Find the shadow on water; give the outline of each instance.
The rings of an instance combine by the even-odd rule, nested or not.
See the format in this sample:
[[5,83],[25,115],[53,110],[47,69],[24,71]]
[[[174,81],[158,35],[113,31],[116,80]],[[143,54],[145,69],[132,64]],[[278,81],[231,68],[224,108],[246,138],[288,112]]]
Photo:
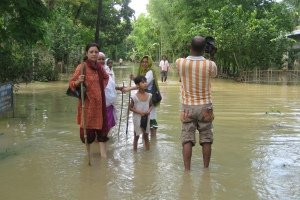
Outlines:
[[[78,100],[64,95],[68,82],[36,83],[21,87],[16,97],[16,118],[0,118],[0,178],[2,183],[0,189],[1,199],[37,199],[41,200],[58,199],[74,200],[89,199],[222,199],[297,199],[300,195],[300,158],[300,141],[299,88],[295,86],[274,86],[236,83],[224,80],[214,80],[212,84],[214,101],[215,118],[214,125],[214,140],[210,170],[202,169],[201,147],[197,144],[193,149],[192,168],[191,173],[184,173],[181,152],[180,135],[181,125],[179,120],[180,98],[178,78],[174,69],[166,83],[159,83],[163,99],[159,108],[157,108],[159,128],[156,138],[151,138],[150,151],[145,151],[140,140],[137,153],[132,150],[133,128],[130,114],[127,136],[126,131],[128,94],[124,94],[124,104],[119,136],[117,132],[118,124],[110,133],[110,139],[108,143],[108,159],[101,159],[97,145],[92,145],[92,166],[88,166],[85,147],[79,139],[78,127],[75,122]],[[126,86],[129,82],[129,74],[135,72],[137,68],[125,66],[121,68],[115,67],[115,74],[120,86],[124,80]],[[117,109],[120,114],[121,100],[121,93],[118,93]]]

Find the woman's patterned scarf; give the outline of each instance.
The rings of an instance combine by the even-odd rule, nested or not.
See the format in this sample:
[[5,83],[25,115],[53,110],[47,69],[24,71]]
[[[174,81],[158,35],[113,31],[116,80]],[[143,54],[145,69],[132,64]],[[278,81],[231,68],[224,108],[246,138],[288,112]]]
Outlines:
[[[153,61],[150,56],[146,55],[144,56],[143,56],[140,62],[139,71],[138,70],[138,75],[145,76],[148,71],[151,70],[152,70],[154,80],[154,84],[156,85],[157,90],[159,90],[158,82],[157,80],[156,71],[152,65],[153,65]],[[149,59],[148,60],[148,66],[146,67],[142,67],[142,60],[145,58]]]

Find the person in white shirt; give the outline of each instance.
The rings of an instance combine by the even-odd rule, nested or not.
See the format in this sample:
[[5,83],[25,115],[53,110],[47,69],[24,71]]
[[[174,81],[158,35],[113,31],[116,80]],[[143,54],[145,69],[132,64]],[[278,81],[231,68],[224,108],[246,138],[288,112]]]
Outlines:
[[119,65],[122,66],[123,64],[123,59],[121,57],[119,60]]
[[167,61],[166,56],[163,56],[161,61],[160,62],[159,67],[160,65],[161,71],[161,80],[162,82],[166,82],[167,78],[168,70],[170,65],[169,64],[168,59]]
[[105,64],[104,66],[107,73],[112,79],[115,83],[115,75],[113,69],[113,63],[112,59],[108,58],[105,59]]
[[[106,58],[104,53],[103,52],[99,52],[98,57],[98,62],[102,65],[106,72],[109,77],[109,79],[104,91],[105,92],[106,106],[106,116],[108,129],[111,130],[117,123],[117,113],[115,103],[117,98],[117,94],[116,90],[122,90],[123,88],[116,85],[115,80],[115,75],[113,69],[113,62],[110,58],[104,59]],[[107,149],[105,145],[100,151],[103,152],[104,156],[102,157],[107,157],[106,153]]]

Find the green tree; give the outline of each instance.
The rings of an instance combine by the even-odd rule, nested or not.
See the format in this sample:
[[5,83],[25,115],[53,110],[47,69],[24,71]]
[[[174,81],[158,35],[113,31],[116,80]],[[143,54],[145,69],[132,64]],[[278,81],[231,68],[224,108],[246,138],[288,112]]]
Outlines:
[[281,59],[284,52],[286,52],[290,42],[285,36],[293,27],[292,21],[294,14],[288,7],[283,4],[270,0],[229,0],[221,1],[213,0],[209,1],[201,0],[191,0],[187,2],[183,0],[166,0],[162,1],[154,0],[149,0],[149,9],[150,17],[158,24],[159,36],[164,39],[162,43],[167,44],[171,47],[169,51],[171,51],[178,57],[184,53],[188,52],[188,45],[192,37],[196,35],[211,36],[215,38],[218,47],[217,60],[218,65],[223,73],[233,75],[237,75],[240,70],[257,68],[266,69],[272,67],[279,68],[281,65]]
[[[101,50],[111,55],[115,55],[114,58],[115,60],[117,56],[116,53],[116,46],[119,44],[124,42],[126,38],[132,30],[131,23],[131,19],[134,12],[129,6],[130,0],[108,0],[103,2],[103,7],[101,16],[100,21],[100,46]],[[85,26],[93,30],[95,26],[97,19],[97,4],[96,0],[91,2],[82,4],[82,8],[80,13],[78,16],[78,20]]]
[[45,32],[45,25],[44,21],[48,18],[49,14],[48,10],[41,0],[2,0],[0,3],[0,53],[1,60],[0,75],[0,82],[11,81],[15,82],[24,81],[28,81],[32,79],[33,64],[32,49],[35,45],[37,41],[41,40],[44,36]]
[[45,41],[45,45],[49,48],[51,53],[54,58],[55,62],[55,66],[62,65],[64,70],[68,70],[68,65],[70,64],[73,66],[83,58],[82,52],[84,47],[88,42],[93,41],[94,36],[92,31],[90,29],[75,21],[72,9],[63,5],[53,7],[51,12],[51,16],[50,20],[47,25],[47,36]]
[[155,23],[152,19],[148,17],[143,14],[141,14],[138,18],[133,24],[133,30],[131,34],[128,38],[129,42],[131,42],[134,44],[134,48],[130,50],[130,55],[131,59],[136,61],[144,55],[149,55],[153,57],[157,58],[159,47],[158,28],[157,28]]
[[294,23],[295,26],[299,26],[300,24],[300,1],[298,0],[283,0],[283,4],[284,2],[291,10],[295,12]]

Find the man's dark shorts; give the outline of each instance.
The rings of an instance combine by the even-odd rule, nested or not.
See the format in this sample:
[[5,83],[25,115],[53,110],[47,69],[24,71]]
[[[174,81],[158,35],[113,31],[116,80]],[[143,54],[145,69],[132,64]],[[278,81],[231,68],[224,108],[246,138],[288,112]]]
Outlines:
[[[214,118],[213,113],[213,106],[210,104],[207,104],[203,105],[182,105],[181,119],[182,123],[182,127],[181,140],[183,146],[186,143],[191,142],[193,146],[196,144],[196,140],[195,135],[197,129],[199,132],[199,142],[201,146],[204,143],[213,143],[213,126],[212,122]],[[184,118],[184,116],[183,118],[184,112],[188,117]]]
[[166,71],[161,71],[161,77],[167,77],[168,72]]

